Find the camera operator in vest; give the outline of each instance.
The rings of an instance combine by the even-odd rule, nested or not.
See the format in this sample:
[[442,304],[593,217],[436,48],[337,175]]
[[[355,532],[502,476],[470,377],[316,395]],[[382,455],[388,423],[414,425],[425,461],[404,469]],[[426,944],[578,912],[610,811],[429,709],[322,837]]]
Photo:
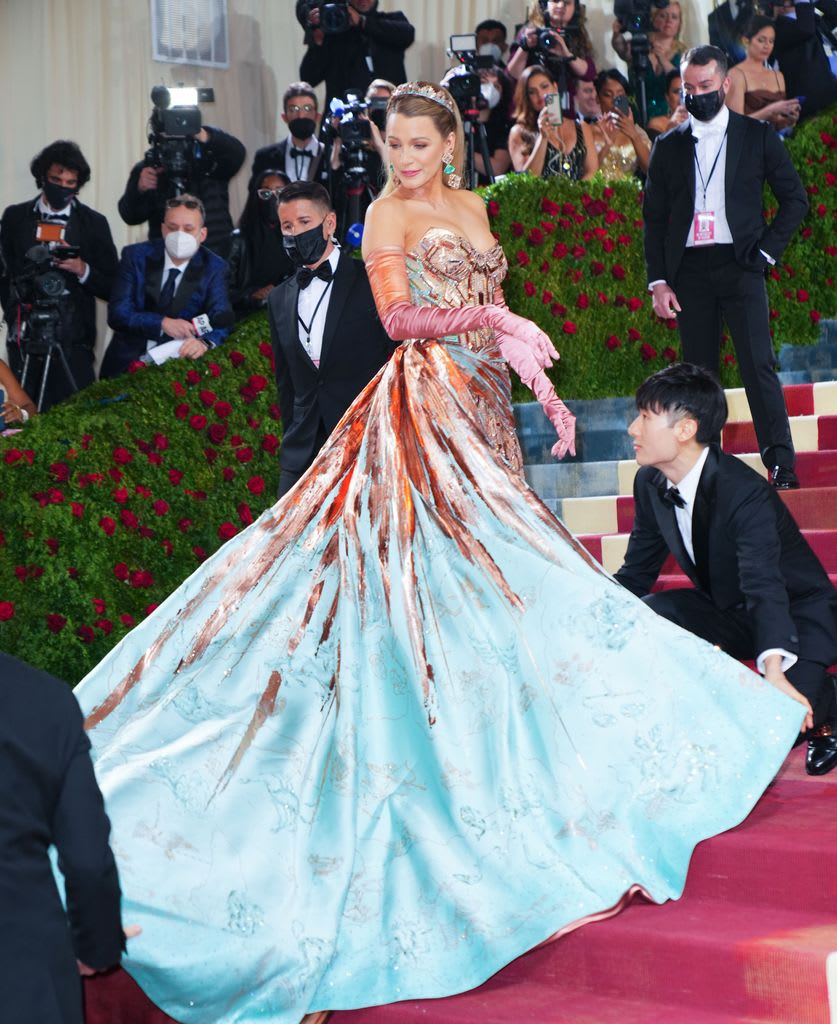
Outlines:
[[366,91],[373,79],[382,78],[397,85],[407,80],[403,54],[414,42],[415,30],[402,12],[382,12],[378,10],[378,0],[296,0],[296,16],[306,33],[305,40],[308,50],[300,65],[300,77],[314,86],[326,81],[326,110],[333,98],[343,96],[349,91],[359,94]]
[[6,208],[0,222],[0,240],[6,271],[0,279],[0,300],[8,327],[7,345],[11,369],[27,392],[38,399],[38,410],[44,410],[93,382],[96,335],[96,298],[108,300],[119,262],[106,217],[79,202],[77,194],[90,178],[90,168],[77,143],[62,140],[51,143],[34,158],[29,167],[41,192],[34,198]]
[[[197,102],[200,91],[193,89],[171,89],[157,85],[150,94],[154,105],[149,124],[149,146],[144,159],[133,167],[124,192],[117,205],[124,223],[135,226],[148,221],[148,239],[159,239],[167,200],[179,194],[188,193],[200,198],[206,213],[207,247],[225,259],[228,252],[233,224],[229,210],[229,182],[244,164],[246,149],[239,140],[218,128],[204,125]],[[207,100],[213,99],[210,89],[205,94]]]

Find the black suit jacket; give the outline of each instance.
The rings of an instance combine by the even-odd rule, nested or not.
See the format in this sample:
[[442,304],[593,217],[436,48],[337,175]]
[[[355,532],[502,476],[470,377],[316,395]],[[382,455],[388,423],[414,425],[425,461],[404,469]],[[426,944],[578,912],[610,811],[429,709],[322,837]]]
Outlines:
[[729,4],[726,0],[708,14],[709,43],[721,49],[728,55],[731,64],[738,63],[745,58],[746,52],[741,42],[741,34],[752,15],[750,10],[745,4],[739,4],[737,16],[733,19]]
[[[276,170],[285,175],[286,155],[290,140],[288,138],[261,148],[256,151],[252,164],[250,181],[248,187],[250,191],[254,190],[256,177],[265,170]],[[308,166],[308,173],[305,180],[312,181],[320,181],[323,176],[322,160],[326,149],[322,146],[316,157],[306,162]]]
[[712,445],[701,475],[692,522],[695,562],[688,557],[673,510],[660,499],[660,487],[665,485],[664,474],[652,467],[640,468],[634,481],[635,520],[623,565],[615,578],[638,597],[648,594],[670,552],[698,589],[703,590],[720,610],[744,606],[751,623],[756,653],[777,647],[827,665],[837,659],[837,592],[781,499],[766,481],[739,459]]
[[[61,328],[65,340],[92,350],[96,341],[96,298],[108,300],[116,273],[118,259],[108,222],[104,216],[75,199],[65,233],[65,243],[80,247],[80,257],[90,266],[90,273],[83,285],[75,274],[63,273],[68,292],[65,311],[62,315]],[[0,302],[10,328],[10,341],[17,321],[17,304],[11,296],[9,278],[20,275],[24,269],[26,252],[36,243],[35,230],[40,218],[36,208],[37,197],[25,202],[7,207],[0,223],[0,240],[8,277],[0,279]]]
[[[68,685],[0,652],[0,990],[2,1024],[82,1024],[81,988],[76,959],[98,969],[119,962],[123,945],[118,874],[108,841],[109,824],[94,775],[80,709]],[[67,912],[63,909],[48,856],[50,844],[56,845],[67,892]]]
[[[820,37],[820,31],[833,33],[837,25],[837,0],[817,0],[817,3],[803,3],[795,7],[796,18],[781,16],[775,20],[776,41],[774,55],[785,78],[787,96],[805,96],[802,106],[802,117],[808,117],[837,100],[837,80],[833,74]],[[817,14],[815,7],[822,11],[822,18]]]
[[297,315],[298,284],[295,275],[272,290],[267,301],[283,430],[280,464],[282,469],[294,472],[307,468],[315,454],[320,421],[327,434],[331,432],[354,400],[390,356],[394,347],[380,322],[363,263],[341,252],[329,299],[319,368],[312,362],[299,339]]
[[[805,190],[783,144],[769,124],[729,111],[725,179],[726,214],[732,236],[736,260],[744,269],[762,272],[767,265],[760,249],[778,261],[808,208]],[[649,165],[643,208],[645,227],[644,241],[648,281],[664,280],[672,285],[676,277],[695,212],[695,140],[688,120],[655,139]],[[769,225],[765,223],[763,212],[763,187],[766,180],[778,202],[778,211]]]

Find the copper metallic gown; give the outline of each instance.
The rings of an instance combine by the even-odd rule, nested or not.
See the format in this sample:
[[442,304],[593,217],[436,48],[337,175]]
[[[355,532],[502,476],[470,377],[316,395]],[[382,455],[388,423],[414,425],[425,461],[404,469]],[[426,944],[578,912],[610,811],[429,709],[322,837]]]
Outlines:
[[[694,844],[741,821],[777,770],[797,733],[802,709],[721,653],[659,617],[609,579],[524,483],[510,414],[508,376],[490,332],[404,343],[346,414],[310,471],[285,498],[215,554],[83,681],[77,693],[89,717],[98,773],[112,818],[128,921],[143,925],[125,966],[157,1004],[182,1022],[295,1024],[308,1011],[440,996],[470,988],[551,935],[615,904],[635,885],[659,902],[680,895]],[[446,231],[432,230],[407,258],[414,303],[450,306],[491,300],[506,267],[500,247],[482,254]]]

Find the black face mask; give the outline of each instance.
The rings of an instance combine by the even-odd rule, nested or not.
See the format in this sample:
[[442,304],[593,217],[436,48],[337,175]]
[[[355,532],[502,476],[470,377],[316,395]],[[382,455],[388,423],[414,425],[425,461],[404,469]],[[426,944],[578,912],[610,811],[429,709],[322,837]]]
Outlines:
[[699,94],[684,94],[684,105],[687,111],[696,119],[702,122],[711,121],[721,110],[725,101],[725,91],[721,88],[714,92]]
[[42,190],[45,198],[51,209],[56,211],[63,210],[69,203],[76,193],[77,187],[68,187],[59,185],[46,181],[43,186]]
[[302,141],[306,141],[312,137],[316,130],[316,122],[311,118],[302,117],[293,119],[288,122],[288,127],[293,137]]
[[289,235],[283,234],[283,245],[290,259],[297,267],[310,266],[317,263],[323,256],[329,243],[328,239],[323,235],[323,221],[315,227],[295,235]]

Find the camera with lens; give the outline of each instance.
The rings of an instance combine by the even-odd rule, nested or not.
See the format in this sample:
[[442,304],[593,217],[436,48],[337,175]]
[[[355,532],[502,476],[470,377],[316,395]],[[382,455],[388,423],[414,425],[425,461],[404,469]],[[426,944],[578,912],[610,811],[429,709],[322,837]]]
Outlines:
[[160,168],[165,172],[173,196],[190,190],[190,182],[194,175],[199,152],[194,136],[200,132],[202,127],[201,111],[197,105],[199,101],[210,102],[214,100],[213,89],[175,88],[156,86],[150,91],[153,107],[149,122],[148,140],[150,145],[145,155],[145,165]]
[[495,59],[489,55],[481,55],[477,53],[475,34],[451,35],[448,55],[459,59],[460,65],[452,68],[446,73],[442,84],[447,88],[463,116],[472,116],[487,105],[482,96],[480,70],[497,67]]
[[331,102],[330,109],[332,117],[338,120],[337,135],[345,157],[343,162],[344,172],[349,181],[361,181],[367,179],[372,137],[371,121],[366,117],[368,106],[355,94],[347,92],[345,101],[335,97]]
[[23,269],[15,278],[14,285],[20,304],[29,311],[19,337],[23,353],[43,354],[59,341],[61,318],[61,300],[66,290],[65,280],[62,272],[53,268],[55,255],[46,244],[41,243],[33,246],[25,253]]
[[341,34],[349,30],[351,23],[348,7],[348,0],[309,0],[307,12],[309,26],[311,26],[311,14],[316,10],[319,15],[319,21],[314,27],[321,29],[325,35],[334,35]]
[[631,51],[632,63],[637,70],[644,70],[648,62],[649,45],[648,34],[654,28],[652,18],[655,11],[665,9],[669,4],[669,0],[614,0],[614,14],[620,25],[621,30],[631,34]]

